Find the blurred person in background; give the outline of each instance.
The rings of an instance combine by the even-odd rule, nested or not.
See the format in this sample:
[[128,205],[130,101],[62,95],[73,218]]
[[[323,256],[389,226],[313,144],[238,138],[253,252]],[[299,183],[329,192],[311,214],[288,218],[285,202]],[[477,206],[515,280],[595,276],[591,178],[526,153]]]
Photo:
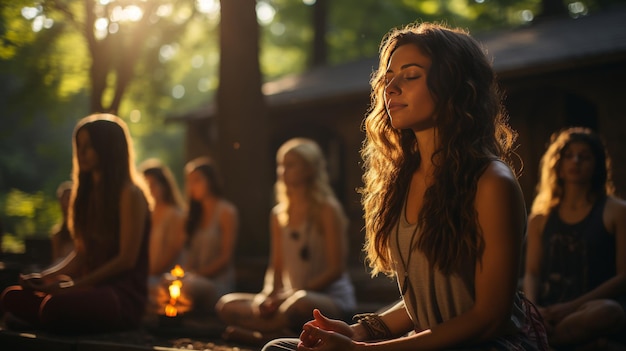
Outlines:
[[188,162],[185,167],[187,195],[189,204],[185,226],[187,241],[182,262],[182,267],[185,272],[181,293],[181,301],[189,303],[194,313],[201,315],[215,315],[215,303],[221,296],[234,290],[235,282],[234,253],[239,226],[238,211],[234,204],[223,197],[222,184],[215,165],[211,159],[204,157],[200,157]]
[[600,136],[589,129],[580,127],[569,127],[553,134],[549,145],[541,160],[540,167],[540,178],[529,218],[525,273],[523,283],[526,296],[538,305],[546,325],[550,344],[555,347],[577,347],[581,349],[599,350],[615,346],[612,339],[621,333],[621,343],[626,341],[626,227],[626,202],[615,196],[611,175],[611,164],[609,155]]
[[126,330],[138,327],[144,315],[147,296],[148,246],[150,227],[150,216],[148,200],[141,177],[137,175],[134,166],[132,142],[125,122],[116,116],[109,114],[93,114],[82,119],[78,122],[73,135],[73,185],[69,216],[69,228],[74,238],[75,248],[65,259],[42,272],[20,276],[20,285],[6,288],[0,299],[7,327],[15,329],[44,329],[67,333]]
[[263,291],[259,294],[235,293],[224,296],[217,305],[218,316],[228,325],[224,334],[225,339],[257,344],[262,344],[275,337],[293,335],[298,335],[303,323],[310,319],[312,310],[316,308],[335,318],[342,318],[353,312],[356,302],[353,286],[347,272],[346,262],[348,249],[347,244],[347,228],[348,222],[343,210],[330,185],[324,156],[316,141],[304,138],[294,138],[284,143],[277,152],[277,178],[275,189],[277,203],[271,213],[271,253],[268,278]]
[[159,160],[154,158],[143,161],[139,168],[145,179],[153,199],[153,206],[151,214],[151,228],[149,252],[149,289],[150,303],[149,311],[158,310],[168,302],[169,296],[164,275],[170,272],[175,266],[181,262],[186,237],[184,225],[186,213],[185,204],[175,179],[169,167],[164,164]]
[[52,228],[51,233],[52,255],[52,263],[58,263],[68,255],[74,248],[73,239],[70,232],[68,224],[68,216],[70,200],[72,188],[72,181],[64,181],[57,187],[56,196],[62,212],[62,220]]

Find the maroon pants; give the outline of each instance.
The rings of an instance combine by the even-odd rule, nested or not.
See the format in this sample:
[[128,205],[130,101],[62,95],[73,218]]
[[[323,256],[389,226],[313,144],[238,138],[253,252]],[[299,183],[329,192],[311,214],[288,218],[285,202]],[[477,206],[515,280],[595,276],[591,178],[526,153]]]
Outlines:
[[111,331],[128,329],[136,327],[138,321],[134,318],[127,318],[125,314],[117,294],[111,287],[95,287],[53,295],[44,294],[26,290],[19,286],[10,286],[2,293],[1,300],[3,310],[36,328],[69,333],[80,332]]

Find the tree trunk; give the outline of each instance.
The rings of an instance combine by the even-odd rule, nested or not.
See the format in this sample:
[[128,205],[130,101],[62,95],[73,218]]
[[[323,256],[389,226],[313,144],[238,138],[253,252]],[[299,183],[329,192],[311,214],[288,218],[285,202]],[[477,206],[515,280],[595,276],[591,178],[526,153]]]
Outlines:
[[272,203],[273,164],[269,148],[268,123],[269,123],[267,110],[261,89],[262,79],[259,64],[259,33],[254,0],[229,0],[221,2],[219,86],[217,92],[217,158],[224,181],[226,196],[238,207],[240,224],[238,243],[238,255],[267,255],[269,232],[269,213]]
[[326,65],[327,61],[327,45],[326,41],[327,27],[327,0],[317,0],[313,6],[313,25],[314,31],[313,48],[311,66],[313,67]]
[[557,16],[564,16],[568,15],[568,10],[562,0],[541,0],[542,8],[541,12],[538,17],[541,18],[547,18]]

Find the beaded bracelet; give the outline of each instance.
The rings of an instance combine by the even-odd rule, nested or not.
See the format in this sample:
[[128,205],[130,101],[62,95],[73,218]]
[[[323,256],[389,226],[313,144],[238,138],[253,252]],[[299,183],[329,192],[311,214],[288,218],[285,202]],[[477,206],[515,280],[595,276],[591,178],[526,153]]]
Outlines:
[[392,334],[390,330],[379,315],[374,313],[366,313],[362,314],[358,314],[353,317],[353,320],[364,327],[368,335],[370,340],[377,340],[388,339],[392,337]]
[[73,280],[68,280],[70,281],[60,281],[58,284],[58,285],[61,289],[68,288],[74,286],[74,284]]

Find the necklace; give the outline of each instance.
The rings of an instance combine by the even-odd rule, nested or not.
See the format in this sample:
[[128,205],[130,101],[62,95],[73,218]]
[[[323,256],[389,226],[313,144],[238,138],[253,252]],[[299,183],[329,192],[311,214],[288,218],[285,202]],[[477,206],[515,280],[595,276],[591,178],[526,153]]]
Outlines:
[[[307,220],[305,227],[303,238],[303,244],[301,248],[300,249],[299,254],[300,258],[304,261],[308,261],[310,256],[310,252],[308,242],[310,226],[310,222]],[[297,242],[300,238],[300,234],[299,232],[294,230],[290,234],[291,239],[292,239]]]
[[401,292],[403,297],[409,288],[410,282],[408,271],[410,261],[413,251],[413,245],[417,230],[419,226],[417,222],[411,236],[409,247],[406,264],[402,256],[402,252],[400,248],[399,235],[399,230],[401,218],[399,218],[396,228],[396,244],[400,258],[404,271],[404,277],[403,281],[401,285]]

